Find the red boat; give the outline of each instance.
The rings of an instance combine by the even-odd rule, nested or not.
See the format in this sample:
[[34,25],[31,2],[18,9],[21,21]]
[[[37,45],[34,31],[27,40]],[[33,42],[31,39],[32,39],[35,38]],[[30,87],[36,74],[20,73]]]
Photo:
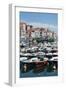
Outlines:
[[33,61],[34,69],[33,67],[33,72],[39,72],[44,70],[47,65],[48,61],[48,59],[46,58],[42,61],[37,60]]

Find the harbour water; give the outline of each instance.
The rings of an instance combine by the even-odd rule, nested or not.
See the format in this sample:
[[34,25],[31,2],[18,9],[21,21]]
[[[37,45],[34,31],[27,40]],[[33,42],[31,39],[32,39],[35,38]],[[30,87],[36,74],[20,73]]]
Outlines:
[[54,76],[58,76],[58,71],[57,70],[53,71],[49,71],[49,72],[45,69],[44,71],[37,73],[39,72],[34,73],[32,69],[31,71],[24,73],[20,72],[20,78],[24,78],[25,76],[25,78],[30,77],[43,77]]

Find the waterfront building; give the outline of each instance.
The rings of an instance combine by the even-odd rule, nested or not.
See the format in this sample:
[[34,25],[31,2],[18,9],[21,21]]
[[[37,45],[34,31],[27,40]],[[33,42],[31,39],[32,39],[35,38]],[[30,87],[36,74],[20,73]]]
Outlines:
[[25,39],[26,35],[26,23],[22,22],[20,24],[20,38],[24,37]]

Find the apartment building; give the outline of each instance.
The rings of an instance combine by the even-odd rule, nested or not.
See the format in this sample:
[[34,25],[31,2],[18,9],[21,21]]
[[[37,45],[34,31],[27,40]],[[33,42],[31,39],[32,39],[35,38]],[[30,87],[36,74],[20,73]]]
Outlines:
[[22,22],[20,24],[20,37],[26,37],[26,23]]
[[41,37],[45,38],[46,36],[55,38],[56,40],[57,38],[57,34],[56,33],[49,30],[47,29],[49,28],[37,28],[39,27],[35,28],[31,25],[27,25],[26,23],[22,22],[20,24],[20,37],[29,38],[37,38]]

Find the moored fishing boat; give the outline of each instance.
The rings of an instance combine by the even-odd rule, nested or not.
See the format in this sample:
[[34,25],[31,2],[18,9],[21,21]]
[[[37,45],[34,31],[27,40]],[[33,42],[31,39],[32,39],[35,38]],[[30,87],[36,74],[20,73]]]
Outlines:
[[58,53],[53,53],[52,56],[54,57],[58,57]]
[[45,56],[46,57],[49,59],[53,58],[52,57],[52,53],[46,53]]
[[33,63],[34,65],[33,72],[38,73],[36,72],[40,72],[44,70],[47,64],[48,58],[44,58],[43,60],[39,60],[38,58],[34,60],[34,57],[33,59]]

